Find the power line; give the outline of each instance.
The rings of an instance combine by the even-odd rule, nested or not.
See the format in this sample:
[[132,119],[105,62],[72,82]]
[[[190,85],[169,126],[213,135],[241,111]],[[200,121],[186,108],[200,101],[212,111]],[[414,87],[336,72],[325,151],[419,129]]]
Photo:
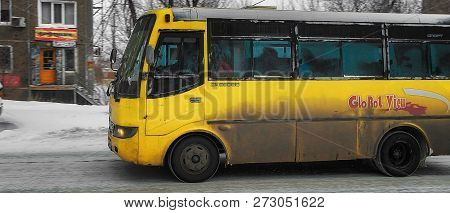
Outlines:
[[251,5],[251,7],[254,7],[266,1],[267,0],[262,0],[260,1],[255,4]]

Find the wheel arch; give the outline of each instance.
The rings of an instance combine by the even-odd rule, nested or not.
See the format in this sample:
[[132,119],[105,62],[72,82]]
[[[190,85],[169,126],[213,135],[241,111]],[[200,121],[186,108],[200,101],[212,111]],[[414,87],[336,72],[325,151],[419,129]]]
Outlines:
[[414,124],[407,123],[403,123],[394,126],[386,130],[382,135],[379,141],[378,142],[376,150],[376,155],[377,157],[383,142],[386,138],[388,136],[392,133],[394,132],[401,131],[408,133],[415,137],[418,141],[422,151],[422,157],[423,159],[430,155],[431,153],[431,145],[428,137],[424,130],[418,126]]
[[168,159],[168,158],[171,154],[174,148],[175,147],[183,140],[190,137],[198,136],[206,138],[212,142],[218,148],[219,154],[225,154],[225,162],[228,162],[228,156],[227,149],[225,145],[220,138],[213,134],[213,133],[205,131],[193,131],[184,134],[178,137],[171,143],[169,147],[166,151],[164,155],[163,162],[163,166],[167,165]]

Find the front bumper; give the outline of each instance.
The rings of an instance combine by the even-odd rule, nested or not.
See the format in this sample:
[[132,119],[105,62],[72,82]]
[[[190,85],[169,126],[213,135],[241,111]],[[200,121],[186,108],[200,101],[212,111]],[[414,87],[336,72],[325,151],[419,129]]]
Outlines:
[[108,136],[108,148],[122,159],[122,160],[136,164],[138,164],[138,151],[139,143],[138,134],[137,134],[131,138],[125,139],[114,138],[110,133]]

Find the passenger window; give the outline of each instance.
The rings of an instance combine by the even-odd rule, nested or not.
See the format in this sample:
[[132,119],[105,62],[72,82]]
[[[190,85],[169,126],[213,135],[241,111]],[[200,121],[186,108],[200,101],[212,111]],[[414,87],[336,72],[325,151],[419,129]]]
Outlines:
[[187,91],[197,86],[202,82],[200,74],[200,67],[202,59],[200,38],[178,36],[177,33],[168,35],[161,35],[163,38],[162,42],[158,45],[154,78],[149,83],[148,95],[155,97],[162,97]]
[[375,77],[384,75],[384,69],[382,47],[382,43],[352,42],[344,42],[342,46],[343,63],[344,76],[366,77]]
[[330,77],[342,77],[341,64],[340,65],[341,57],[340,46],[339,42],[315,42],[303,41],[298,43],[298,53],[300,69],[300,76],[303,78]]
[[196,38],[173,38],[169,37],[165,38],[159,49],[158,54],[156,66],[156,75],[168,76],[188,74],[198,74],[199,54],[198,43]]
[[237,79],[260,78],[271,78],[275,77],[282,78],[290,77],[292,55],[289,41],[257,41],[248,39],[246,40],[213,40],[211,47],[212,56],[211,59],[211,77],[215,79]]
[[251,41],[245,40],[215,40],[212,45],[212,56],[211,67],[213,78],[226,79],[236,79],[245,78],[245,75],[249,77],[252,75],[251,54]]
[[253,44],[254,71],[254,77],[289,77],[291,72],[291,49],[289,41],[255,41]]
[[390,59],[391,63],[390,74],[391,77],[429,77],[430,75],[428,70],[427,55],[427,51],[426,44],[420,43],[390,43]]
[[430,44],[431,61],[432,73],[433,76],[444,77],[450,77],[450,44]]

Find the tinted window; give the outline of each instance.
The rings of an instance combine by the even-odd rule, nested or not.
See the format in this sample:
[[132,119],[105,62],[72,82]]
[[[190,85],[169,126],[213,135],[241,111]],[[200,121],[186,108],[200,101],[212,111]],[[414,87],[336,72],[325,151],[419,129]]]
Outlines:
[[383,76],[384,69],[383,64],[382,43],[374,43],[352,42],[344,42],[342,46],[343,62],[344,76],[357,76],[361,77],[368,76]]
[[142,68],[144,60],[145,51],[152,28],[156,18],[153,14],[148,16],[145,16],[139,19],[136,24],[122,58],[121,65],[117,72],[118,76],[118,81],[119,85],[118,90],[120,95],[124,97],[138,97],[139,75]]
[[155,72],[155,76],[153,81],[149,82],[149,95],[155,97],[160,97],[177,94],[191,89],[197,86],[201,83],[200,68],[202,57],[200,45],[200,38],[179,35],[175,33],[163,36],[162,42],[158,45]]
[[213,42],[212,49],[212,53],[213,55],[211,63],[211,69],[213,72],[213,77],[222,78],[242,78],[248,75],[252,75],[252,70],[251,41],[245,40],[217,40]]
[[432,40],[449,40],[450,38],[450,28],[446,27],[426,27],[422,26],[418,27],[402,26],[395,26],[389,28],[389,34],[390,38],[401,39],[409,39]]
[[199,72],[199,55],[198,40],[194,38],[166,37],[163,41],[159,47],[159,48],[156,66],[156,75],[175,75],[198,74]]
[[291,68],[291,51],[290,42],[286,41],[254,41],[253,45],[253,49],[254,69],[253,68],[254,76],[257,77],[274,76],[286,77],[290,76]]
[[432,73],[433,76],[443,76],[450,77],[450,44],[430,44],[431,61]]
[[341,64],[340,66],[341,57],[340,46],[339,42],[299,42],[298,47],[298,53],[300,69],[300,73],[301,77],[313,78],[314,77],[342,77]]
[[319,37],[342,38],[381,38],[382,34],[382,29],[380,25],[339,25],[317,24],[299,24],[300,34],[301,37]]
[[214,40],[212,43],[212,55],[211,62],[212,78],[232,78],[236,79],[274,77],[289,77],[291,72],[291,49],[289,41],[259,41],[247,39],[248,40]]
[[430,76],[428,70],[427,55],[427,51],[426,44],[420,43],[390,43],[390,59],[391,63],[390,70],[390,77],[426,77]]
[[342,77],[346,76],[351,77],[370,77],[383,76],[384,71],[383,64],[382,43],[373,43],[354,41],[356,42],[331,42],[319,41],[321,42],[311,41],[303,41],[298,43],[298,53],[300,69],[300,74],[302,78],[338,77]]
[[255,22],[251,21],[231,20],[219,20],[209,19],[208,21],[210,32],[212,36],[256,36],[289,37],[290,35],[290,26],[288,23],[276,22]]

